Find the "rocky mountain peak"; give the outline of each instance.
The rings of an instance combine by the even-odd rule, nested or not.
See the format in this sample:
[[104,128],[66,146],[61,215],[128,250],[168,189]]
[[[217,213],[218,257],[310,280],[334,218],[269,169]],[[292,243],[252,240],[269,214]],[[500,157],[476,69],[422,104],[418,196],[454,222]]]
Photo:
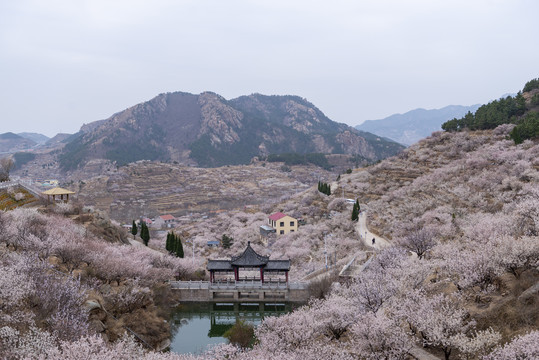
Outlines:
[[211,142],[213,146],[223,143],[230,144],[240,141],[240,137],[234,129],[242,127],[243,114],[226,104],[226,100],[217,94],[209,92],[206,92],[199,95],[198,102],[200,106],[202,119],[201,124],[201,134],[209,134],[211,138]]
[[60,157],[60,162],[66,170],[80,165],[92,159],[103,159],[115,162],[120,165],[143,159],[150,160],[174,161],[208,167],[237,164],[247,164],[255,156],[287,152],[310,153],[338,153],[355,154],[374,160],[395,154],[404,147],[384,140],[385,148],[364,138],[359,132],[346,125],[333,122],[311,103],[297,96],[271,96],[255,94],[228,100],[213,92],[204,92],[198,95],[181,92],[174,92],[159,95],[148,101],[131,107],[113,115],[108,119],[85,125],[75,140],[67,145]]

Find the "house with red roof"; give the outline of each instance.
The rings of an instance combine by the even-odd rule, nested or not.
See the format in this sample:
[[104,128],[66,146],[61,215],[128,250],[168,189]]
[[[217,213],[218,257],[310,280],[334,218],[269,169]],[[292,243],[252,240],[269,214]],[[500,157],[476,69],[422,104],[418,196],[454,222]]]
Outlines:
[[275,229],[278,235],[282,235],[297,231],[298,229],[298,220],[292,217],[281,212],[277,212],[269,216],[268,221],[268,225]]
[[167,214],[165,215],[161,215],[156,218],[154,222],[154,226],[157,227],[164,227],[171,228],[175,226],[176,224],[176,219],[173,215]]

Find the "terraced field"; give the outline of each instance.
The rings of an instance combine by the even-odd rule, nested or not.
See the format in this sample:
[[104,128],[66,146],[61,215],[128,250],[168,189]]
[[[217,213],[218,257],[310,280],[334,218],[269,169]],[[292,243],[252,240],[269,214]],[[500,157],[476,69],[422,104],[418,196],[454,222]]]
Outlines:
[[10,210],[18,207],[37,202],[39,200],[31,194],[25,189],[20,187],[5,189],[0,190],[0,210]]
[[301,191],[317,183],[319,178],[328,181],[337,176],[315,166],[293,166],[291,171],[283,171],[280,163],[260,163],[242,166],[229,166],[218,168],[199,168],[155,162],[140,161],[86,181],[79,181],[77,192],[79,199],[87,205],[91,205],[108,212],[113,219],[124,222],[128,222],[142,215],[152,217],[169,213],[175,216],[197,213],[202,214],[220,210],[238,209],[249,205],[262,206],[267,203],[278,200],[282,197]]

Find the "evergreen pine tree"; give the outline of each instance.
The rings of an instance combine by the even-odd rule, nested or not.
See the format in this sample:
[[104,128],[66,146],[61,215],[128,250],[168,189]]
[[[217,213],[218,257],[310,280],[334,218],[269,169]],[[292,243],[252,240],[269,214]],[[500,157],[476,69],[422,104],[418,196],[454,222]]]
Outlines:
[[133,219],[131,232],[135,240],[135,238],[138,232],[138,228],[134,220]]
[[146,224],[143,221],[141,229],[141,233],[140,235],[143,241],[144,245],[148,246],[148,245],[150,238],[149,230]]
[[331,195],[331,187],[328,183],[327,188],[327,193],[326,193],[328,196]]
[[169,233],[167,233],[166,244],[166,249],[169,253],[173,250],[171,250],[172,244],[171,234],[172,235],[169,231]]
[[184,258],[184,252],[182,243],[180,238],[179,235],[174,235],[174,239],[176,244],[176,256],[180,258]]
[[143,237],[145,222],[141,220],[140,223],[140,230],[139,235],[141,238],[142,239]]
[[226,249],[230,248],[233,242],[233,238],[228,236],[224,234],[223,233],[221,243],[223,248]]
[[357,221],[358,219],[358,207],[356,203],[354,203],[353,208],[351,219],[353,221]]

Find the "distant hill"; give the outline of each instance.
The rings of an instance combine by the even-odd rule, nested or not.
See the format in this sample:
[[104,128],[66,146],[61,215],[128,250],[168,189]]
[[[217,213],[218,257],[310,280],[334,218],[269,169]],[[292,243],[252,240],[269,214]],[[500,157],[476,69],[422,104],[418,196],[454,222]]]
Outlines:
[[23,132],[16,135],[18,135],[27,139],[28,139],[32,140],[38,144],[43,144],[49,140],[49,137],[39,133],[35,133]]
[[363,134],[349,126],[332,121],[310,102],[297,96],[268,96],[257,94],[227,100],[216,93],[208,92],[197,95],[180,92],[159,95],[151,100],[137,105],[115,114],[108,119],[84,125],[79,133],[75,134],[66,145],[59,157],[61,167],[65,170],[74,169],[93,159],[107,159],[122,165],[142,159],[166,161],[209,167],[249,163],[253,157],[282,153],[316,153],[353,154],[374,161],[396,154],[404,148],[400,144],[374,135]]
[[18,135],[11,132],[0,134],[0,152],[8,153],[15,152],[21,150],[29,149],[37,145],[35,141],[28,139]]
[[439,109],[425,110],[427,109],[418,109],[412,110],[403,114],[395,114],[383,119],[375,120],[368,120],[361,124],[356,126],[356,129],[373,133],[380,136],[384,136],[401,144],[410,145],[432,134],[432,132],[441,130],[441,125],[446,121],[456,117],[462,117],[469,111],[473,113],[479,108],[480,104],[468,106],[452,105]]
[[47,142],[48,139],[49,141],[49,137],[42,134],[36,133],[23,132],[21,133],[16,134],[23,137],[23,138],[32,140],[39,144],[43,144]]
[[60,143],[66,142],[73,134],[62,133],[58,133],[53,137],[48,140],[45,144],[47,146],[52,146],[56,145]]

